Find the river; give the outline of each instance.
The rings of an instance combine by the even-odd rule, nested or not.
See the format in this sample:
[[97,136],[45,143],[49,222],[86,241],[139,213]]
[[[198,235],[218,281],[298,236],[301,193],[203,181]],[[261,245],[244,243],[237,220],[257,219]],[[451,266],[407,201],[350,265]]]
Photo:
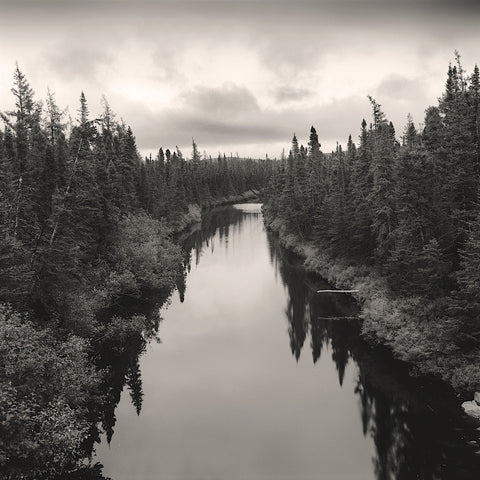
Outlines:
[[480,478],[480,464],[469,444],[476,432],[463,418],[457,400],[449,388],[435,380],[410,377],[408,367],[392,360],[386,351],[368,346],[360,337],[357,305],[347,294],[315,294],[328,284],[304,271],[299,260],[281,248],[273,235],[265,230],[259,203],[217,209],[185,242],[187,278],[161,309],[160,342],[150,342],[140,359],[142,402],[133,406],[135,396],[125,388],[116,409],[114,431],[109,446],[105,439],[96,447],[96,459],[104,465],[104,474],[115,480],[257,480],[436,479],[455,480]]

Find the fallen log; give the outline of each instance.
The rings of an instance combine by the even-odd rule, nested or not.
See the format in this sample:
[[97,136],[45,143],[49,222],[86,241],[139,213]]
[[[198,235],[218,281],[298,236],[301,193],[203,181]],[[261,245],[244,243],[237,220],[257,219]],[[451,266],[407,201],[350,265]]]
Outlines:
[[331,290],[325,289],[327,290],[317,290],[317,293],[357,293],[360,291],[358,290]]
[[357,316],[331,316],[327,317],[322,316],[318,317],[317,318],[317,319],[322,320],[350,320],[359,319],[359,317]]

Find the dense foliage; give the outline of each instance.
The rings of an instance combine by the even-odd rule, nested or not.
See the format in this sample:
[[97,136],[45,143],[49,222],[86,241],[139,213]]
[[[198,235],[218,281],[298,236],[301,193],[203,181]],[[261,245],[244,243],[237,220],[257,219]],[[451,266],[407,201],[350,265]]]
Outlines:
[[[138,368],[138,355],[145,346],[145,339],[157,325],[141,314],[126,318],[105,314],[122,296],[137,297],[150,289],[168,291],[183,278],[181,249],[172,239],[173,231],[185,227],[190,219],[198,220],[201,207],[247,190],[263,187],[271,163],[220,156],[214,160],[200,156],[194,141],[192,159],[185,159],[181,152],[160,149],[156,158],[140,159],[132,129],[122,121],[117,121],[107,101],[102,99],[103,112],[97,119],[90,118],[87,100],[82,92],[76,120],[67,122],[65,114],[49,91],[45,105],[35,100],[33,89],[17,65],[14,74],[14,109],[0,114],[5,128],[0,133],[0,381],[0,470],[9,478],[50,478],[76,469],[78,461],[88,453],[99,434],[99,424],[111,437],[115,405],[126,382],[139,412],[141,405],[141,381]],[[112,371],[112,362],[123,367]],[[100,391],[108,391],[105,396],[94,395]]]
[[[308,147],[300,146],[295,136],[288,157],[274,162],[218,156],[214,159],[201,155],[194,141],[190,159],[177,150],[160,149],[155,158],[140,159],[132,129],[117,119],[104,98],[102,115],[91,120],[85,95],[81,94],[77,119],[69,123],[50,92],[44,105],[35,100],[32,88],[17,65],[14,76],[15,109],[0,114],[5,127],[0,133],[0,468],[7,478],[54,478],[69,473],[99,478],[99,467],[78,469],[103,430],[110,440],[115,422],[114,409],[126,385],[138,412],[143,401],[138,358],[159,320],[131,310],[129,319],[118,316],[111,305],[153,289],[167,294],[177,283],[181,297],[184,293],[186,258],[171,236],[198,215],[201,208],[268,184],[266,214],[282,222],[292,234],[328,252],[331,258],[372,270],[387,283],[392,296],[385,304],[402,307],[378,322],[365,322],[364,332],[392,346],[400,357],[429,365],[425,370],[438,373],[459,387],[480,388],[480,300],[480,204],[478,200],[480,164],[480,76],[478,67],[467,77],[457,56],[455,65],[449,67],[445,90],[436,106],[427,108],[423,129],[419,132],[410,117],[400,142],[392,123],[387,120],[379,105],[372,97],[373,122],[362,121],[358,146],[350,136],[345,151],[339,144],[334,152],[323,154],[316,131],[312,126]],[[378,282],[371,282],[368,293],[376,289]]]
[[[408,343],[401,345],[401,338],[387,342],[405,351],[403,357],[416,360],[413,350],[425,358],[432,353],[432,344],[438,352],[462,352],[471,368],[475,386],[480,377],[475,366],[480,359],[480,306],[479,302],[480,226],[479,180],[480,164],[480,82],[478,66],[469,77],[464,73],[458,53],[455,65],[449,67],[445,90],[436,106],[427,108],[423,129],[419,132],[410,117],[399,142],[392,123],[387,120],[378,103],[370,97],[374,120],[368,125],[363,119],[358,146],[349,136],[346,151],[340,145],[330,154],[322,153],[316,131],[312,126],[308,147],[299,146],[295,135],[289,155],[275,168],[268,190],[267,214],[271,217],[282,220],[289,231],[329,252],[333,258],[341,258],[351,264],[371,266],[379,276],[387,279],[390,291],[405,299],[404,317],[395,320],[405,325],[397,327]],[[376,324],[375,335],[383,341],[392,334]],[[468,378],[456,381],[460,385],[469,384]],[[409,324],[407,319],[416,317],[417,324]],[[416,338],[417,343],[414,347],[408,339]],[[468,377],[468,369],[461,374]],[[446,364],[444,370],[453,366]]]
[[[3,468],[12,475],[18,474],[33,478],[37,475],[59,473],[74,464],[81,454],[81,446],[88,434],[90,428],[87,413],[90,404],[96,403],[95,395],[100,383],[100,377],[88,360],[87,353],[87,342],[79,337],[71,336],[61,342],[46,329],[40,329],[27,319],[3,307],[0,311],[0,355],[2,359],[0,370],[2,385],[0,396],[0,461]],[[30,470],[37,473],[26,474]]]

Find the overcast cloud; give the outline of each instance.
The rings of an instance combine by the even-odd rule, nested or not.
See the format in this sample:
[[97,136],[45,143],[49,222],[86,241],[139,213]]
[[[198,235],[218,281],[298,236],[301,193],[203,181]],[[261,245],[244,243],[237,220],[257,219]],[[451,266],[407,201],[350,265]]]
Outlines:
[[362,118],[371,118],[367,94],[374,95],[400,135],[409,112],[417,123],[423,122],[424,110],[441,95],[449,62],[453,60],[455,48],[461,52],[465,68],[469,73],[480,59],[480,10],[477,2],[418,1],[314,0],[297,1],[255,0],[191,1],[151,1],[0,0],[0,110],[9,109],[13,103],[10,91],[15,60],[26,74],[39,99],[44,98],[48,87],[56,93],[57,101],[75,117],[80,93],[85,91],[92,115],[100,110],[100,98],[104,93],[115,113],[133,127],[142,154],[177,145],[189,155],[192,136],[210,154],[237,152],[242,155],[279,157],[283,146],[287,149],[294,131],[305,144],[311,124],[316,127],[325,152],[331,150],[337,141],[344,144],[350,133],[357,140]]

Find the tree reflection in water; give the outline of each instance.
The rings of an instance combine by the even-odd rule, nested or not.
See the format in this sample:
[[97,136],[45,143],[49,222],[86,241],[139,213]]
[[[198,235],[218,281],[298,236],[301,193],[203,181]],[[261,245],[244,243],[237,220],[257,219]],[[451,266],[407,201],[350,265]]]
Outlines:
[[[103,395],[106,399],[102,425],[107,441],[110,442],[113,435],[116,421],[115,412],[124,388],[128,388],[133,405],[138,415],[142,411],[143,391],[139,359],[145,351],[148,341],[157,337],[161,319],[159,311],[168,300],[173,291],[152,292],[139,299],[125,298],[101,314],[106,318],[121,314],[125,318],[142,314],[146,319],[147,327],[142,336],[126,331],[119,335],[105,339],[97,344],[96,362],[98,367],[106,372]],[[192,258],[197,266],[205,249],[214,249],[213,238],[218,231],[221,243],[228,244],[230,233],[239,229],[242,222],[259,221],[260,213],[249,213],[230,207],[224,207],[207,212],[203,217],[201,225],[194,226],[193,230],[179,239],[183,247],[183,261],[182,270],[175,285],[182,303],[185,298],[188,274],[191,270]],[[99,441],[99,433],[96,428],[89,440],[88,450],[92,451],[95,441]]]
[[[480,478],[480,464],[465,441],[473,438],[474,432],[465,422],[453,392],[443,384],[432,379],[412,378],[407,365],[394,361],[386,350],[369,346],[360,337],[360,322],[357,318],[358,307],[350,296],[343,294],[316,294],[317,289],[328,288],[327,283],[304,270],[300,259],[279,246],[274,235],[267,233],[271,264],[277,277],[285,287],[287,295],[285,314],[288,325],[288,338],[291,352],[297,363],[309,339],[313,363],[317,363],[323,355],[330,354],[337,370],[339,385],[343,384],[346,369],[351,361],[357,368],[356,393],[364,436],[372,437],[375,446],[374,471],[377,480],[410,480],[414,479],[471,480]],[[120,306],[121,315],[141,313],[146,316],[150,327],[143,337],[130,339],[127,349],[121,350],[113,343],[103,344],[98,354],[98,364],[108,372],[104,394],[109,400],[104,416],[104,429],[109,442],[113,434],[115,422],[115,409],[124,386],[128,387],[134,408],[140,414],[143,397],[139,358],[145,349],[148,339],[156,336],[160,322],[159,310],[172,292],[165,292]],[[215,249],[214,239],[217,233],[219,241],[226,247],[241,227],[242,222],[259,222],[261,213],[227,207],[215,210],[204,216],[201,228],[196,228],[181,240],[184,250],[182,274],[178,277],[177,288],[182,303],[187,293],[187,277],[193,265],[198,265],[204,251]]]
[[364,435],[373,437],[376,455],[373,461],[376,480],[444,479],[480,479],[480,462],[465,441],[479,434],[466,423],[453,392],[444,384],[433,379],[410,377],[407,365],[393,360],[389,352],[379,348],[373,348],[360,338],[361,319],[349,319],[358,315],[358,308],[351,297],[344,294],[316,294],[317,290],[329,287],[326,283],[305,271],[299,258],[281,248],[273,235],[268,235],[271,262],[287,291],[288,303],[285,313],[288,321],[288,331],[292,354],[298,362],[308,335],[314,364],[320,359],[322,353],[330,352],[336,367],[340,386],[342,386],[346,367],[350,361],[357,365],[358,373],[355,390],[357,394]]

